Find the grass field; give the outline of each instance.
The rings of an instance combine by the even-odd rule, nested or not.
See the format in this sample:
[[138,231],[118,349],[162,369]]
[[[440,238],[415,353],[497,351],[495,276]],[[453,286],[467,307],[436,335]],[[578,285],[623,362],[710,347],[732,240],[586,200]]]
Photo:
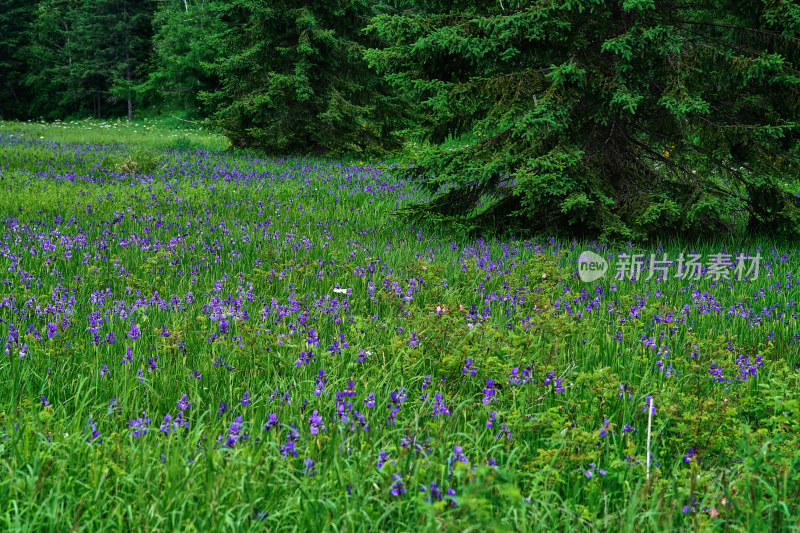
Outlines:
[[[468,239],[445,228],[409,226],[391,213],[423,197],[419,184],[392,178],[392,165],[223,154],[226,140],[205,131],[141,124],[1,124],[0,129],[0,281],[0,339],[6,341],[0,371],[0,531],[346,531],[735,530],[800,530],[800,247],[776,242],[631,245],[531,240]],[[615,280],[615,271],[632,254],[677,259],[681,253],[701,255],[702,270],[679,277],[677,261],[655,274]],[[577,258],[587,249],[609,260],[607,276],[586,284],[579,278]],[[759,257],[758,271],[739,277],[736,257]],[[721,270],[706,263],[720,252],[733,259]]]

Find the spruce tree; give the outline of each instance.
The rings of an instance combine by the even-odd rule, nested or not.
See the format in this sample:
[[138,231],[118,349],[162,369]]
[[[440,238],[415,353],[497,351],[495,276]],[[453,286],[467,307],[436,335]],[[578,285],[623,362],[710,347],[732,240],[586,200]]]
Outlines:
[[223,20],[229,28],[221,37],[223,57],[214,64],[213,72],[222,80],[219,90],[205,93],[204,97],[214,110],[212,120],[236,146],[254,146],[276,153],[321,151],[351,152],[377,149],[397,144],[391,134],[403,115],[403,106],[389,91],[383,79],[368,68],[362,54],[365,47],[379,44],[376,39],[365,36],[362,30],[373,14],[371,2],[363,0],[322,0],[293,2],[256,0],[233,0],[223,7]]
[[106,0],[105,5],[101,5],[101,21],[107,20],[108,40],[105,53],[109,66],[110,75],[109,86],[109,94],[113,100],[125,102],[128,120],[133,120],[133,104],[139,84],[147,77],[147,64],[151,57],[152,21],[154,3],[129,0]]
[[153,19],[154,34],[153,39],[154,56],[153,67],[146,82],[140,89],[154,92],[158,97],[157,106],[163,109],[179,109],[191,116],[199,116],[207,110],[198,98],[198,94],[203,91],[213,91],[219,83],[217,77],[211,73],[209,67],[221,54],[218,40],[211,37],[222,33],[225,27],[218,14],[218,9],[222,2],[211,0],[174,0],[162,3]]
[[26,64],[22,49],[29,26],[33,22],[35,6],[37,2],[33,0],[0,0],[0,119],[19,118],[26,115],[30,103],[27,89],[24,84]]
[[80,112],[81,95],[74,95],[73,71],[73,50],[71,46],[76,2],[72,0],[44,0],[38,3],[21,52],[25,60],[24,84],[30,89],[31,99],[30,116],[49,118],[55,118]]
[[476,228],[492,224],[520,229],[627,238],[680,233],[698,234],[732,230],[746,221],[750,229],[797,235],[800,231],[798,123],[800,112],[800,5],[790,0],[578,0],[429,2],[413,0],[393,2],[392,11],[375,18],[368,31],[393,46],[368,51],[367,59],[401,90],[423,103],[428,118],[421,126],[428,139],[462,138],[463,146],[430,150],[406,171],[412,176],[427,175],[433,199],[414,208],[410,214],[444,220],[470,220]]
[[151,29],[150,20],[152,6],[151,2],[135,2],[128,0],[96,0],[88,3],[75,0],[44,0],[38,5],[25,50],[27,61],[26,82],[34,94],[34,109],[47,118],[55,118],[67,115],[91,114],[99,118],[116,113],[124,113],[132,117],[135,84],[146,74],[143,70],[149,58]]

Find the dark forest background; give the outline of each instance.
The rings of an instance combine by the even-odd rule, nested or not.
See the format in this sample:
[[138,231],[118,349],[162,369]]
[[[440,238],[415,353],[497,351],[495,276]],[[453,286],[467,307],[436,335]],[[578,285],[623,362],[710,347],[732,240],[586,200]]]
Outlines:
[[432,199],[407,211],[410,217],[459,224],[466,230],[502,229],[630,239],[669,235],[700,236],[762,232],[789,238],[800,234],[799,136],[800,112],[800,4],[795,0],[691,0],[383,1],[353,0],[298,2],[242,0],[0,0],[0,119],[139,118],[167,114],[213,127],[234,145],[267,153],[406,158],[401,173],[424,180]]

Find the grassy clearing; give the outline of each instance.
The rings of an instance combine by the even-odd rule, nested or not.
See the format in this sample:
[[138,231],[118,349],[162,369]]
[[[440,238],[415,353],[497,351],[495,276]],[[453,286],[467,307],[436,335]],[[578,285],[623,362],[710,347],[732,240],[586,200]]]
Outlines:
[[213,151],[223,151],[230,146],[226,138],[196,125],[169,118],[136,120],[130,122],[119,118],[105,120],[89,119],[49,122],[36,121],[18,122],[0,122],[0,126],[5,133],[12,133],[26,140],[45,140],[61,143],[96,144],[116,144],[121,142],[144,149],[176,150],[202,148]]
[[[62,126],[12,125],[0,130],[2,301],[0,331],[6,350],[0,361],[0,468],[0,529],[9,531],[112,530],[405,530],[696,529],[789,530],[798,529],[800,329],[798,307],[800,249],[781,243],[706,243],[696,253],[761,254],[760,273],[745,280],[682,279],[669,275],[631,281],[612,279],[621,254],[688,254],[694,250],[676,243],[644,249],[550,240],[473,240],[432,227],[412,227],[390,217],[393,210],[420,197],[418,184],[392,179],[391,166],[218,154],[213,135],[182,151],[166,144],[169,135],[77,128],[66,135]],[[612,273],[588,285],[577,278],[577,256],[587,248],[610,258]],[[648,399],[654,399],[649,481],[646,476]]]

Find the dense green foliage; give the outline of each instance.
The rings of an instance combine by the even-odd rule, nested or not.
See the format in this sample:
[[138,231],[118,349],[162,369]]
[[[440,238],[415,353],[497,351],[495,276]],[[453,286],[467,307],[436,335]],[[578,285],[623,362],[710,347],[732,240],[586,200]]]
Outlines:
[[[746,279],[673,276],[616,280],[610,275],[588,285],[578,280],[575,259],[587,247],[611,259],[637,253],[678,256],[681,246],[612,248],[596,243],[472,239],[441,228],[417,228],[388,215],[397,207],[426,199],[417,182],[397,178],[395,168],[303,158],[271,159],[212,152],[219,140],[151,126],[149,122],[135,124],[16,124],[0,129],[0,263],[4,291],[0,304],[0,433],[0,530],[5,531],[624,531],[796,531],[800,525],[800,346],[798,246],[784,243],[711,241],[695,251],[702,254],[762,253],[760,273]],[[655,402],[648,448],[648,397]]]
[[212,37],[221,33],[225,27],[218,14],[215,3],[204,0],[188,0],[184,2],[164,2],[156,13],[153,20],[155,31],[153,42],[155,58],[148,79],[141,89],[157,93],[151,104],[161,112],[179,111],[198,119],[207,114],[208,110],[198,98],[200,91],[213,91],[220,81],[210,71],[210,66],[221,54],[218,40]]
[[149,54],[151,30],[149,4],[124,0],[100,0],[92,2],[76,2],[69,0],[44,0],[38,3],[35,17],[30,26],[29,39],[23,50],[28,57],[29,67],[23,80],[32,91],[32,113],[49,118],[60,118],[70,114],[89,114],[101,118],[108,114],[123,114],[132,119],[136,82],[142,77]]
[[398,144],[391,134],[399,125],[404,112],[398,98],[389,94],[387,83],[368,67],[363,57],[363,48],[379,44],[373,39],[368,39],[362,31],[373,14],[372,3],[364,0],[289,1],[241,0],[225,4],[223,11],[228,30],[222,35],[224,56],[214,65],[214,71],[222,80],[221,89],[204,95],[215,110],[211,120],[238,146],[255,146],[274,153],[327,151],[340,152],[359,152]]
[[23,47],[26,40],[28,28],[32,21],[36,2],[30,0],[26,1],[14,0],[0,0],[0,118],[17,117],[25,116],[26,108],[27,92],[22,79],[28,66],[23,54]]
[[509,214],[521,215],[516,227],[554,232],[586,233],[625,238],[677,233],[706,234],[730,230],[745,211],[750,229],[764,229],[784,235],[800,232],[797,170],[800,163],[800,6],[791,1],[566,0],[525,3],[486,1],[443,3],[423,1],[398,2],[397,12],[374,18],[369,30],[394,46],[368,53],[371,63],[390,78],[397,88],[424,103],[429,121],[423,125],[434,142],[468,132],[479,141],[454,149],[434,149],[407,172],[435,177],[426,184],[433,191],[448,190],[419,211],[426,217],[474,216],[482,225],[496,218],[509,225]]

